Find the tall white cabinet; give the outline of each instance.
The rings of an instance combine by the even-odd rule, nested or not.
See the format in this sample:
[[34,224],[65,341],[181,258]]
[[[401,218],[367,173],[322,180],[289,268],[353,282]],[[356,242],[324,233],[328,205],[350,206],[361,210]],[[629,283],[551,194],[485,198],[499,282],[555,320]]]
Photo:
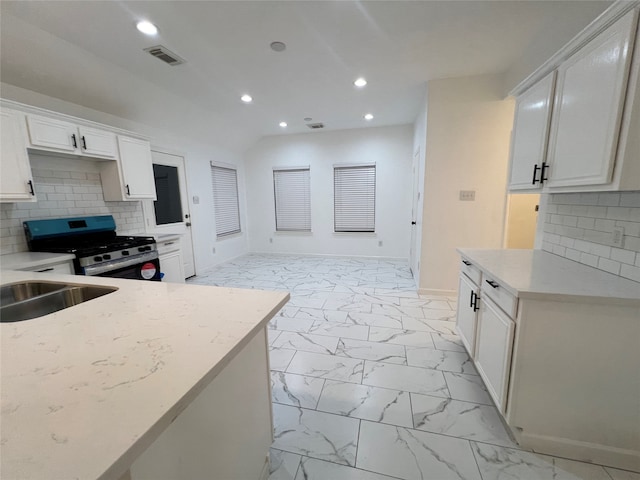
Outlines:
[[25,143],[25,134],[23,129],[24,113],[8,109],[1,109],[0,114],[1,122],[0,126],[1,140],[0,146],[1,150],[0,155],[0,202],[36,201],[34,186],[31,174],[30,164]]

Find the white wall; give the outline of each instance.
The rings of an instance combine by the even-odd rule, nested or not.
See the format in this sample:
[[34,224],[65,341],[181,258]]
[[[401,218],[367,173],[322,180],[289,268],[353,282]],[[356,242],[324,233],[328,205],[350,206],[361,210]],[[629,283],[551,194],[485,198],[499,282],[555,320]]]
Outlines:
[[[401,126],[346,130],[334,132],[315,132],[307,134],[267,137],[258,141],[245,155],[248,221],[250,251],[256,252],[298,253],[315,254],[372,256],[408,258],[411,200],[412,126]],[[376,162],[376,234],[360,233],[333,233],[333,164],[363,163]],[[274,198],[272,168],[282,166],[299,166],[310,165],[312,233],[295,233],[275,232]],[[383,246],[378,246],[379,241],[383,241]]]
[[[457,290],[459,263],[456,247],[486,248],[502,248],[510,135],[513,119],[513,100],[502,98],[503,77],[495,75],[480,76],[437,80],[428,82],[427,105],[426,169],[424,180],[424,203],[420,287],[421,293],[450,292]],[[475,190],[475,201],[459,201],[459,190]]]
[[[154,149],[167,150],[185,157],[188,188],[190,201],[189,209],[191,213],[196,273],[201,274],[218,263],[248,252],[247,232],[216,242],[210,169],[210,160],[238,165],[241,218],[242,225],[246,225],[246,215],[244,185],[244,170],[241,154],[223,149],[212,143],[206,143],[206,139],[190,137],[152,127],[101,112],[11,85],[3,83],[0,86],[0,95],[4,98],[129,130],[148,136]],[[199,204],[193,204],[193,196],[199,197]],[[212,252],[215,246],[216,254]]]

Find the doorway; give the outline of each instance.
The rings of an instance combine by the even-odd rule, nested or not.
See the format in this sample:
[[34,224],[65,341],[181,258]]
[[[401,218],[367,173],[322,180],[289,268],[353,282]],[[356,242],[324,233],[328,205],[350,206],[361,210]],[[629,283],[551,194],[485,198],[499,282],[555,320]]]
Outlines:
[[195,275],[195,266],[191,228],[191,218],[189,207],[184,158],[178,155],[152,150],[153,169],[156,188],[157,200],[152,202],[143,202],[147,226],[157,235],[172,234],[181,234],[181,252],[183,259],[185,277],[188,278]]
[[512,194],[508,196],[508,200],[504,247],[509,249],[533,249],[535,240],[536,228],[538,213],[537,209],[540,199],[540,194]]

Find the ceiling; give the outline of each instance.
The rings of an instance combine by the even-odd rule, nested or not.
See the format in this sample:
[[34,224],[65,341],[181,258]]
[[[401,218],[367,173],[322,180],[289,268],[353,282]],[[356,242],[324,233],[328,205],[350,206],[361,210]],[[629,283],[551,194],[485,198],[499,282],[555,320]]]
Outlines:
[[[309,132],[302,118],[309,117],[326,125],[326,130],[412,123],[420,109],[428,79],[507,72],[514,64],[543,47],[547,57],[606,8],[609,2],[581,1],[292,1],[140,1],[4,1],[1,1],[1,81],[166,130],[182,129],[194,136],[213,138],[228,149],[244,148],[263,135]],[[160,43],[188,61],[172,68],[142,50]],[[159,35],[150,38],[135,30],[135,22],[145,18],[158,25]],[[275,40],[287,43],[286,51],[277,54],[268,47]],[[364,89],[356,89],[352,82],[361,75],[370,82]],[[244,92],[253,95],[253,104],[244,104],[238,99]],[[376,117],[368,123],[362,117],[369,112]],[[285,131],[277,125],[282,120],[289,124]]]

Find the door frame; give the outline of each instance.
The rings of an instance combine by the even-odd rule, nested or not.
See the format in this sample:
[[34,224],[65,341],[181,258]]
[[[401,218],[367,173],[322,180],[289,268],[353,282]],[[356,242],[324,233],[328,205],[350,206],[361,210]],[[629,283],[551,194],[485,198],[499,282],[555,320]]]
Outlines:
[[145,222],[147,232],[156,235],[160,235],[177,233],[181,235],[181,252],[183,256],[183,263],[187,264],[189,260],[193,267],[192,271],[185,270],[185,274],[188,277],[196,275],[196,266],[194,249],[192,228],[186,225],[187,223],[192,224],[192,218],[189,201],[190,198],[187,171],[187,161],[186,157],[183,153],[164,148],[158,147],[152,145],[151,152],[174,157],[182,159],[183,172],[184,174],[180,187],[184,183],[184,192],[181,190],[183,216],[188,215],[188,217],[183,218],[182,227],[176,224],[172,224],[167,226],[158,226],[155,222],[155,211],[152,200],[143,201],[143,211]]
[[417,287],[419,286],[420,258],[421,252],[420,243],[420,233],[417,228],[421,228],[421,222],[419,217],[420,189],[420,147],[418,147],[414,153],[412,161],[412,196],[411,200],[412,204],[411,219],[410,247],[409,254],[409,266]]

